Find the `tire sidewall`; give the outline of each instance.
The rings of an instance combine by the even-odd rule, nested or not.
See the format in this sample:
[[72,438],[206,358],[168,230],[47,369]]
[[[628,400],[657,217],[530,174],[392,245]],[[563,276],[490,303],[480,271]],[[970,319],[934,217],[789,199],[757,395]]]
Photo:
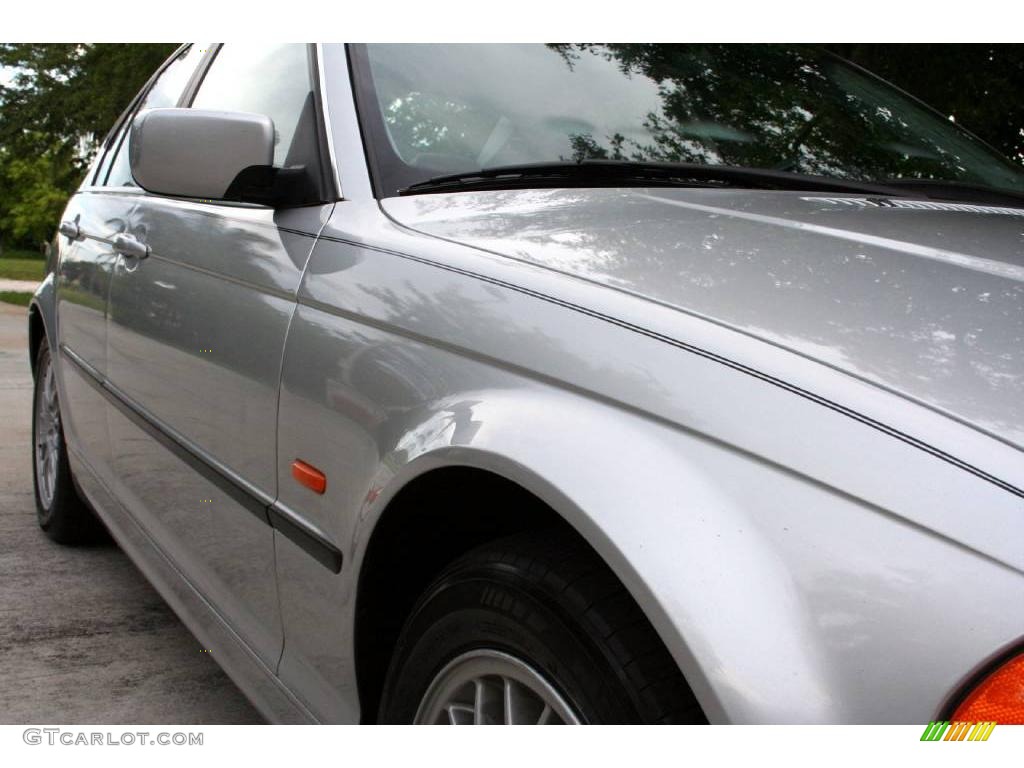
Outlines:
[[513,570],[491,565],[448,576],[425,595],[407,625],[395,653],[381,707],[380,722],[411,723],[432,680],[453,659],[471,650],[490,649],[511,655],[538,671],[572,708],[582,723],[637,723],[638,715],[630,705],[628,693],[617,684],[617,676],[585,631],[574,623],[555,601]]

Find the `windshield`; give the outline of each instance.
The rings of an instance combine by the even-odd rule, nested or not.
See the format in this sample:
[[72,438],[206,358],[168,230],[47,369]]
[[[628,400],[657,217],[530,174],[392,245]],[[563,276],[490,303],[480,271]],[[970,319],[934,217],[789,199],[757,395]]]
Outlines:
[[1024,170],[936,113],[878,79],[812,47],[776,45],[683,45],[627,44],[476,45],[376,44],[351,48],[360,109],[379,194],[386,196],[433,177],[499,166],[598,159],[639,162],[680,162],[768,169],[880,184],[916,180],[942,181],[1024,192]]

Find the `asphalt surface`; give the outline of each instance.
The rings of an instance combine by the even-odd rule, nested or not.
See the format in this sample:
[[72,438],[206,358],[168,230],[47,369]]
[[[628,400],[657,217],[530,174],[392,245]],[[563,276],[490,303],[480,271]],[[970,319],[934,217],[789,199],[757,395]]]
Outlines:
[[0,723],[138,724],[259,723],[260,716],[115,544],[66,549],[50,541],[36,525],[30,452],[32,384],[28,361],[26,308],[0,303],[0,646]]

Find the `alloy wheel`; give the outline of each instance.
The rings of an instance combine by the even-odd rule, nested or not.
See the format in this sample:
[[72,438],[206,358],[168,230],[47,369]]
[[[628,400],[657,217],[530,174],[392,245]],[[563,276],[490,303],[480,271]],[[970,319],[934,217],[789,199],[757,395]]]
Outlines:
[[51,359],[46,355],[38,374],[41,379],[41,389],[38,393],[35,412],[34,447],[35,464],[40,504],[48,511],[52,504],[57,481],[61,433],[60,415],[56,384]]
[[540,724],[555,725],[578,724],[582,721],[572,708],[547,680],[530,664],[506,653],[490,649],[478,649],[463,654],[449,662],[431,681],[417,711],[415,722],[419,724],[445,724],[452,725],[475,724]]

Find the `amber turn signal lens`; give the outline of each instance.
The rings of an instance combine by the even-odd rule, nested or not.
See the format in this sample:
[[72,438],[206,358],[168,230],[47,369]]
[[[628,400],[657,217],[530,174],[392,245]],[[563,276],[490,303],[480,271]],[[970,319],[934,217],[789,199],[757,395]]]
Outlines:
[[326,487],[326,476],[319,470],[303,461],[296,459],[291,466],[293,478],[302,485],[310,489],[319,494],[324,494]]
[[1021,653],[1003,664],[989,674],[969,692],[950,719],[954,721],[979,722],[991,721],[1000,724],[1024,724],[1024,653]]

